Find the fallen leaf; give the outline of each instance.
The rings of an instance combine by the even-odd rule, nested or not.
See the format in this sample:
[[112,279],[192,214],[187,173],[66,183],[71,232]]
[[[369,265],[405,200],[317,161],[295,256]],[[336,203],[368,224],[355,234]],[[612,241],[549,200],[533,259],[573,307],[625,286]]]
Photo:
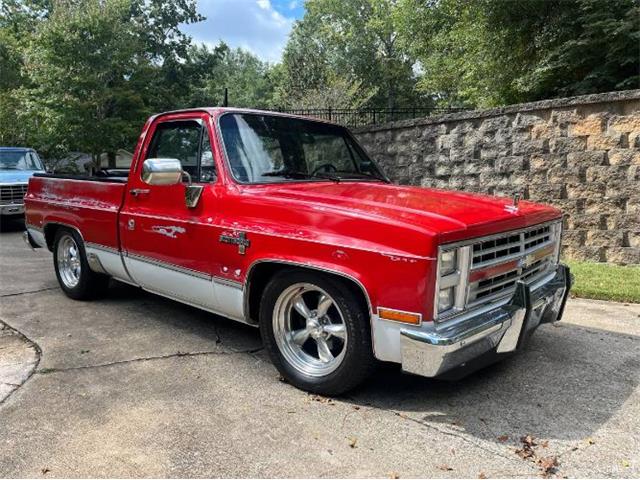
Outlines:
[[535,441],[535,437],[534,437],[530,435],[528,435],[521,437],[521,439],[520,439],[523,444],[530,447],[536,446],[537,444]]
[[626,468],[630,467],[630,465],[629,461],[625,459],[626,460],[622,460],[621,465],[622,463],[622,466]]
[[50,472],[50,469],[45,467],[41,469],[42,474],[44,475]]
[[548,448],[548,441],[546,440],[543,442],[542,442],[541,446],[544,448]]
[[485,479],[487,478],[485,474],[482,472],[480,472],[478,476],[478,479]]
[[557,456],[550,456],[548,457],[540,458],[537,462],[541,469],[542,475],[546,477],[556,472],[558,464]]
[[498,437],[497,436],[498,441],[503,443],[507,441],[509,438],[509,436],[507,435],[502,435]]
[[389,474],[389,478],[394,479],[399,479],[400,477],[398,473],[396,472],[390,472]]
[[359,406],[355,406],[353,407],[355,410],[359,410],[361,408]]
[[515,453],[523,459],[527,460],[525,459],[533,458],[535,455],[534,451],[529,447],[526,446],[521,449],[517,449],[516,448]]
[[349,437],[349,446],[354,449],[357,448],[357,438],[353,437]]
[[595,441],[591,438],[589,438],[586,440],[587,444],[591,445],[595,444]]
[[438,465],[438,467],[440,470],[447,471],[451,471],[454,469],[452,468],[446,464],[440,464],[442,465]]

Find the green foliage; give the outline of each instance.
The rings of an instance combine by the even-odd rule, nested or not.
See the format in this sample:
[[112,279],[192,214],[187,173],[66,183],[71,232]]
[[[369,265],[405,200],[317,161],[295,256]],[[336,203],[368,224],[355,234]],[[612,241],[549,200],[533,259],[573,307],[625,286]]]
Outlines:
[[293,109],[327,109],[331,108],[346,109],[359,109],[367,106],[372,99],[377,94],[377,89],[372,87],[367,88],[363,86],[363,82],[359,80],[351,81],[331,73],[329,73],[323,83],[317,86],[305,89],[300,95],[286,100],[280,104]]
[[229,105],[259,108],[337,108],[430,106],[434,103],[457,106],[486,107],[555,97],[640,87],[640,0],[473,0],[306,0],[306,14],[293,28],[280,65],[267,64],[245,50],[233,49],[222,43],[214,47],[198,46],[179,29],[181,25],[202,20],[192,0],[0,0],[0,144],[34,146],[47,158],[63,157],[69,150],[90,153],[95,159],[118,148],[132,150],[143,120],[151,113],[193,106],[222,105],[224,88],[229,88]]
[[190,40],[177,28],[182,24],[200,20],[192,0],[169,2],[158,0],[61,0],[53,2],[28,0],[3,2],[0,24],[0,36],[3,40],[0,55],[2,72],[14,72],[1,78],[0,125],[0,138],[3,144],[25,144],[36,147],[47,157],[60,157],[71,151],[89,152],[96,162],[102,152],[112,152],[122,147],[132,150],[144,118],[154,111],[171,107],[184,99],[169,93],[182,83],[189,84],[182,69]]
[[417,88],[437,96],[442,103],[485,107],[550,98],[640,87],[640,3],[636,0],[617,0],[613,2],[598,0],[514,0],[508,1],[486,0],[443,0],[426,3],[420,0],[408,0],[402,4],[405,9],[404,36],[413,40],[409,45],[421,64],[424,71]]
[[0,143],[9,145],[22,144],[32,146],[53,161],[73,151],[90,153],[97,164],[102,153],[110,153],[109,158],[119,148],[132,150],[145,118],[151,113],[193,106],[222,104],[224,86],[229,86],[230,101],[236,106],[269,107],[273,99],[274,79],[271,66],[245,51],[231,49],[222,43],[214,48],[196,46],[179,28],[182,24],[200,21],[202,17],[197,13],[195,0],[37,0],[4,0],[0,7]]
[[267,63],[260,60],[252,54],[242,49],[231,49],[223,43],[219,47],[221,54],[221,59],[212,70],[206,87],[210,97],[218,100],[208,103],[212,105],[222,105],[224,88],[228,87],[229,104],[236,107],[259,108],[270,108],[272,100],[272,93],[274,89],[273,80],[270,74],[272,67]]
[[[401,17],[400,3],[394,0],[356,0],[345,2],[338,0],[307,0],[305,17],[295,25],[283,57],[284,79],[282,88],[292,103],[299,103],[309,90],[321,91],[329,86],[330,82],[362,87],[368,92],[375,92],[368,103],[373,106],[390,108],[427,101],[415,89],[416,77],[413,70],[415,59],[409,55],[407,49],[401,47],[398,27]],[[358,103],[357,99],[350,103]]]

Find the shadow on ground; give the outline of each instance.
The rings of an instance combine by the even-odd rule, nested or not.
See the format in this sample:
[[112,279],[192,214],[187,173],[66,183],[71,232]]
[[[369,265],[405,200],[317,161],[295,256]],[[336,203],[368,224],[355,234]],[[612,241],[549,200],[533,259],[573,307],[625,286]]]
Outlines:
[[[365,406],[391,411],[415,421],[439,425],[445,430],[458,431],[486,440],[496,441],[505,435],[515,441],[528,433],[544,439],[573,440],[588,438],[615,415],[640,382],[640,337],[561,323],[540,327],[524,351],[457,381],[437,380],[402,374],[399,367],[391,364],[381,365],[374,376],[362,387],[341,399],[357,406]],[[153,322],[168,322],[171,328],[189,331],[212,341],[258,345],[260,340],[258,330],[142,291],[115,281],[102,302],[124,304],[134,299],[142,300]],[[261,368],[273,368],[264,362]],[[158,311],[166,314],[158,317]]]
[[25,230],[25,225],[23,217],[0,217],[0,233],[4,233],[21,232]]

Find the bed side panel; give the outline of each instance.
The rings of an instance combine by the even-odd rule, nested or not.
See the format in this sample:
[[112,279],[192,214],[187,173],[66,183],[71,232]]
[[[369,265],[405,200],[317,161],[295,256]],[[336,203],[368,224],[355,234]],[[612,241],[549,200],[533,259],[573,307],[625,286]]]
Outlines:
[[49,223],[61,223],[77,228],[81,233],[85,241],[116,249],[119,249],[118,230],[118,215],[126,185],[120,182],[112,182],[43,177],[33,177],[30,181],[25,201],[26,221],[28,225],[42,230]]

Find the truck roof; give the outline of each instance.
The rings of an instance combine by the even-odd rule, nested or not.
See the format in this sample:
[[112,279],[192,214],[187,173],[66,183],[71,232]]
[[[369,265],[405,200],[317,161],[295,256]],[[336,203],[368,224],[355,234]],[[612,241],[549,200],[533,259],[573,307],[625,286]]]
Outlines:
[[206,112],[213,116],[214,115],[220,115],[224,113],[243,113],[262,114],[275,115],[305,120],[325,123],[333,125],[337,125],[339,124],[322,119],[271,110],[265,110],[248,108],[230,107],[195,107],[193,108],[181,109],[164,112],[155,115],[151,118],[178,113],[187,113]]

